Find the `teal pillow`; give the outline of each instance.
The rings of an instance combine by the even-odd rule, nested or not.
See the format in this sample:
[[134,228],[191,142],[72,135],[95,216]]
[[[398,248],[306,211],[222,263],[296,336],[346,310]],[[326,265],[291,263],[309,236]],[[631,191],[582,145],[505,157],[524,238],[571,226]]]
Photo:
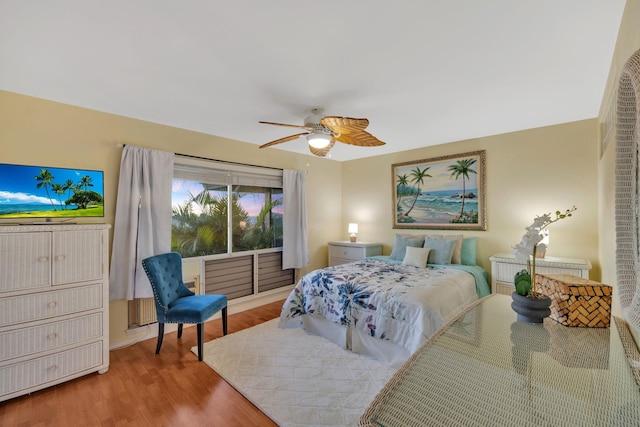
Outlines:
[[429,253],[428,264],[451,264],[452,255],[456,245],[456,240],[426,237],[424,241],[423,247],[431,249]]
[[390,258],[399,261],[403,261],[406,253],[406,246],[417,247],[422,247],[424,242],[423,237],[404,236],[399,234],[396,234],[394,245]]
[[471,237],[469,238],[464,238],[462,243],[461,254],[461,264],[466,265],[477,265],[476,256],[477,237]]

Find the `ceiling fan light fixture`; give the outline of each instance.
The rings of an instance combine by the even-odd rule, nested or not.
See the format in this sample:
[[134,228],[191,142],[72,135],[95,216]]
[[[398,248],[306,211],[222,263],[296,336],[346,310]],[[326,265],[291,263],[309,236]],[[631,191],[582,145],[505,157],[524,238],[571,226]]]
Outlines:
[[307,138],[309,145],[317,149],[322,149],[326,147],[331,143],[332,137],[331,135],[319,133],[312,133],[307,136]]

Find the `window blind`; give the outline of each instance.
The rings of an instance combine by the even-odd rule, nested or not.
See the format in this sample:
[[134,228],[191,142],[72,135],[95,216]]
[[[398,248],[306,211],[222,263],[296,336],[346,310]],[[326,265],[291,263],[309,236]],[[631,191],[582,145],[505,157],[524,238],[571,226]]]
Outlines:
[[185,179],[204,183],[224,185],[239,185],[263,187],[278,188],[282,188],[282,170],[253,166],[228,163],[211,160],[198,159],[176,156],[174,167],[174,178]]

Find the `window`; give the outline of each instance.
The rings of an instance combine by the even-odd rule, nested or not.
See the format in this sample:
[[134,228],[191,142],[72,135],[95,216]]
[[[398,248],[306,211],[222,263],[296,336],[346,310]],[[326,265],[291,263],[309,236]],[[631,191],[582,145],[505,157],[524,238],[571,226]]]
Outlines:
[[[259,294],[277,293],[282,287],[293,286],[295,269],[282,270],[283,209],[282,170],[247,166],[176,156],[174,166],[174,176],[172,186],[172,224],[171,249],[198,266],[199,273],[194,277],[184,277],[185,283],[193,283],[195,293],[226,294],[228,299],[251,298]],[[129,307],[129,326],[134,327],[156,322],[155,304],[152,298],[130,300]]]
[[172,250],[181,253],[184,258],[195,257],[281,247],[283,230],[283,208],[282,171],[273,169],[223,163],[219,162],[177,157],[175,162],[172,195]]

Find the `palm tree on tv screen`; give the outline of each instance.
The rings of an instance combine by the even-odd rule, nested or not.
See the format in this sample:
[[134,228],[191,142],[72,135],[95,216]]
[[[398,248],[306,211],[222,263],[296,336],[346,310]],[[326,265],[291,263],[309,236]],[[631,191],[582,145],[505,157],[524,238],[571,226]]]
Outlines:
[[58,201],[61,206],[63,206],[63,210],[67,210],[65,205],[63,205],[63,201],[61,200],[61,196],[63,196],[65,192],[64,187],[62,184],[52,183],[51,186],[52,186],[52,190],[57,196]]
[[86,175],[82,177],[78,183],[78,187],[82,188],[86,192],[88,187],[93,187],[92,179],[90,176]]
[[72,194],[73,193],[74,193],[77,188],[72,179],[68,179],[63,186],[64,191],[67,192],[67,199],[71,198]]
[[41,188],[44,187],[47,196],[54,210],[57,210],[49,193],[49,186],[53,186],[52,180],[53,182],[54,176],[46,169],[41,169],[40,175],[36,175],[34,178],[39,182],[36,185],[37,188]]

